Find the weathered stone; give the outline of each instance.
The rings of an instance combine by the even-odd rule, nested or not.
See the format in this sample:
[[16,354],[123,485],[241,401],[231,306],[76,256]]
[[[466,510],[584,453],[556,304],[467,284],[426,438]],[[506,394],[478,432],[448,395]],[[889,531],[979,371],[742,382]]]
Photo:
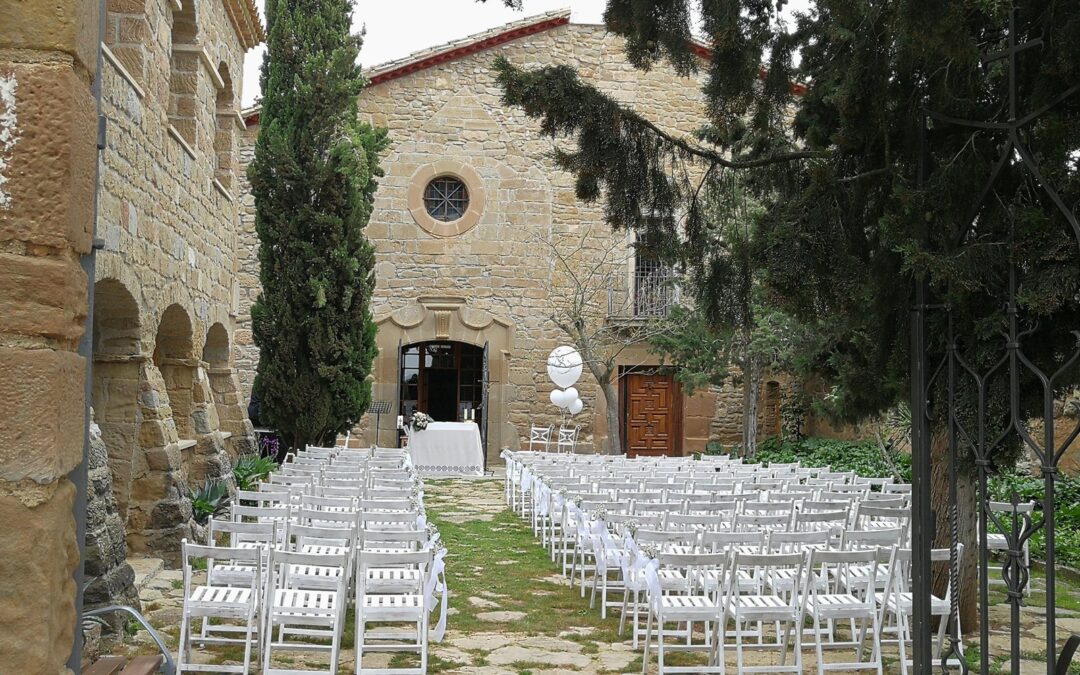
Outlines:
[[61,673],[73,646],[75,618],[74,600],[75,592],[73,573],[79,559],[73,511],[75,488],[68,480],[62,479],[40,493],[30,496],[32,506],[21,501],[19,494],[0,496],[0,523],[17,524],[13,527],[5,527],[0,543],[0,614],[0,671],[13,673]]
[[84,359],[75,353],[42,349],[24,349],[0,348],[0,436],[0,479],[15,482],[25,479],[46,483],[65,475],[81,461],[83,450],[82,424],[84,400]]

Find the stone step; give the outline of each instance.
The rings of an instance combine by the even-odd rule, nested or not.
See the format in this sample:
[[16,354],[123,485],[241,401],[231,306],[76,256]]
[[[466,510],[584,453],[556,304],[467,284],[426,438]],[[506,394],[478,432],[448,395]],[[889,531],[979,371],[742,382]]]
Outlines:
[[140,594],[157,575],[164,570],[164,562],[161,558],[143,557],[129,558],[127,561],[134,571],[135,575],[135,579],[134,583],[137,590]]

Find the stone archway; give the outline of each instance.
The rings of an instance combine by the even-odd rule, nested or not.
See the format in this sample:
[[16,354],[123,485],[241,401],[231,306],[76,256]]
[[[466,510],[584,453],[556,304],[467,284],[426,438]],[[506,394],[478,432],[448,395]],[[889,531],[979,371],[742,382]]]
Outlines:
[[[90,449],[87,460],[88,481],[84,568],[89,582],[84,594],[84,601],[89,608],[119,603],[139,607],[138,594],[134,586],[134,572],[127,563],[126,522],[133,475],[132,471],[143,466],[139,444],[139,430],[142,420],[139,404],[140,363],[145,357],[141,350],[139,309],[135,299],[122,282],[115,279],[104,279],[96,283],[93,320],[92,417],[90,429]],[[113,620],[114,629],[119,627],[118,620]]]
[[[182,308],[174,304],[165,312],[159,325],[153,358],[141,357],[139,364],[140,368],[138,410],[141,420],[138,436],[140,449],[132,466],[132,477],[127,516],[128,543],[131,550],[137,552],[153,551],[157,555],[178,556],[181,538],[191,538],[191,505],[187,495],[187,473],[182,457],[182,447],[170,400],[169,390],[161,367],[168,369],[176,353],[189,353],[193,348],[191,337],[190,321]],[[177,400],[182,402],[185,397],[178,395]]]
[[153,359],[164,383],[173,425],[189,482],[195,484],[207,478],[223,478],[231,474],[231,464],[224,447],[224,441],[218,430],[218,419],[204,362],[196,357],[192,324],[186,311],[178,304],[172,304],[165,310],[158,328]]
[[208,331],[203,351],[203,360],[206,365],[213,402],[221,433],[228,451],[233,459],[241,455],[255,453],[257,448],[253,427],[247,416],[242,403],[237,376],[230,362],[230,336],[222,323],[213,323]]
[[[488,346],[489,397],[487,459],[489,463],[498,462],[501,449],[510,445],[517,446],[517,431],[509,418],[509,403],[516,398],[515,388],[509,379],[509,361],[513,346],[513,329],[511,323],[484,310],[468,306],[466,298],[447,296],[424,296],[390,314],[376,319],[378,330],[376,338],[379,350],[374,369],[373,400],[391,401],[393,413],[383,417],[384,427],[379,438],[384,445],[391,435],[385,427],[388,416],[391,421],[398,413],[400,367],[399,350],[401,346],[416,343],[436,341],[460,342],[482,348]],[[367,424],[364,433],[365,443],[375,443],[374,424]]]
[[93,351],[94,359],[92,401],[95,421],[100,428],[102,438],[108,451],[108,463],[112,478],[112,491],[121,520],[126,521],[134,468],[139,466],[139,433],[142,417],[139,404],[140,363],[146,358],[141,349],[139,309],[133,296],[121,282],[114,279],[104,279],[96,283],[93,322]]

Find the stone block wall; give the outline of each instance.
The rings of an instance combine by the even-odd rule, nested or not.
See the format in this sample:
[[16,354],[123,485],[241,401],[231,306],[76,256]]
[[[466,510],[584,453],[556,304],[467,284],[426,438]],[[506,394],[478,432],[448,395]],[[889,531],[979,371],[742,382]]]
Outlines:
[[98,254],[95,326],[100,335],[95,341],[94,401],[113,472],[113,494],[126,525],[129,549],[172,558],[178,554],[179,539],[191,534],[188,490],[205,478],[228,478],[237,449],[255,446],[244,408],[224,383],[214,387],[211,371],[229,370],[229,346],[235,323],[235,261],[239,224],[238,199],[230,192],[233,138],[241,129],[238,107],[245,47],[231,21],[223,0],[192,0],[177,8],[168,0],[109,0],[103,78],[102,112],[108,119],[107,147],[102,154],[98,222],[105,249]]
[[96,118],[91,86],[96,70],[98,3],[94,0],[0,2],[0,409],[0,522],[4,523],[0,549],[0,673],[62,673],[75,645],[76,587],[73,576],[80,561],[74,507],[77,489],[68,476],[82,461],[86,423],[84,387],[87,363],[76,351],[88,317],[88,281],[79,260],[90,251],[93,230]]

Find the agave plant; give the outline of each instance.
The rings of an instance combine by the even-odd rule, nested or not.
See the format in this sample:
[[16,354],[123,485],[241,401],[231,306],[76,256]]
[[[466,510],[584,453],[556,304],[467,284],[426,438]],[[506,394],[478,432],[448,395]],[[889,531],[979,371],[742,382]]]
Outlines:
[[192,504],[193,516],[197,523],[204,524],[213,516],[219,515],[227,509],[230,499],[226,482],[222,480],[214,481],[208,478],[198,487],[188,492]]
[[257,483],[263,480],[272,472],[278,468],[277,463],[270,457],[264,457],[256,455],[245,455],[238,460],[233,472],[237,488],[243,490],[254,490]]

